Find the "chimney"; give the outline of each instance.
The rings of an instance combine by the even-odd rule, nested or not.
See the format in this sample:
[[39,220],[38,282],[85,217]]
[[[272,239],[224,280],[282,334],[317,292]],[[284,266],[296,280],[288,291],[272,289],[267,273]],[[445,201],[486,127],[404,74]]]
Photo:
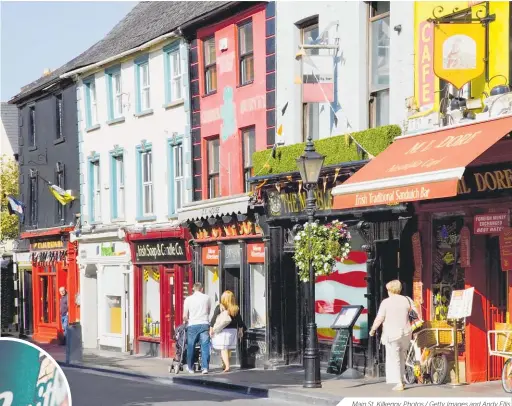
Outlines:
[[43,73],[43,76],[47,76],[51,74],[52,70],[50,68],[46,68]]

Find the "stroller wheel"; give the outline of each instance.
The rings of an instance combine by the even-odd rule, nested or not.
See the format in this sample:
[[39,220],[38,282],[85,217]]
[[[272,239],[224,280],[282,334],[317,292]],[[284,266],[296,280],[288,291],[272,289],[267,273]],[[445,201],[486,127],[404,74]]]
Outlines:
[[174,374],[177,374],[175,375],[179,374],[180,370],[180,368],[179,364],[175,364],[177,365],[174,365]]

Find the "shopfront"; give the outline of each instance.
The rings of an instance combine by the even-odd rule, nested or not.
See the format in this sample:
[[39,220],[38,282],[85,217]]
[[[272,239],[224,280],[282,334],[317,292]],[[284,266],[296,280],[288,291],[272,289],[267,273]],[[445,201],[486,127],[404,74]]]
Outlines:
[[191,292],[193,280],[191,264],[192,260],[192,253],[189,246],[190,235],[187,230],[180,227],[158,231],[136,232],[127,231],[127,239],[131,248],[131,253],[134,270],[134,330],[135,334],[134,347],[135,353],[139,354],[164,357],[173,357],[175,353],[175,347],[174,334],[176,327],[182,324],[183,304],[184,300]]
[[133,275],[131,263],[130,246],[123,240],[124,232],[115,231],[103,232],[97,230],[93,233],[85,233],[80,236],[80,249],[78,261],[80,270],[82,339],[84,348],[94,348],[124,352],[128,352],[132,349],[133,335]]
[[446,322],[447,310],[452,291],[475,287],[471,317],[461,321],[459,326],[464,337],[460,349],[459,363],[462,381],[475,382],[500,378],[502,362],[487,355],[487,331],[496,328],[496,323],[509,322],[511,283],[508,272],[503,272],[499,242],[499,236],[503,228],[510,226],[510,214],[512,207],[512,140],[508,134],[512,131],[512,116],[499,118],[417,135],[402,137],[342,185],[333,190],[334,206],[338,208],[363,207],[384,201],[391,204],[413,200],[418,226],[412,241],[414,264],[413,298],[421,306],[424,319],[435,322]]
[[76,259],[77,255],[78,243],[69,241],[69,233],[71,229],[62,228],[49,231],[38,231],[22,233],[22,238],[30,240],[30,253],[32,265],[33,319],[33,340],[42,343],[55,343],[62,340],[63,332],[59,308],[60,299],[59,288],[62,287],[66,288],[68,296],[69,318],[69,324],[80,320],[80,307],[78,298],[79,286],[79,279]]

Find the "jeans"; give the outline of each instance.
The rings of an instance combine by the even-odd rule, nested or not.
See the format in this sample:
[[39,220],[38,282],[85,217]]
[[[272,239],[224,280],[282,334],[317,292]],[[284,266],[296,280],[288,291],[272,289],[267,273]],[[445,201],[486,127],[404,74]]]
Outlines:
[[61,316],[61,320],[64,336],[65,338],[67,334],[68,322],[68,314]]
[[207,370],[209,366],[210,356],[210,347],[209,324],[203,324],[199,325],[193,325],[188,327],[187,334],[187,363],[189,370],[193,369],[194,350],[197,340],[199,339],[201,347],[201,366],[203,370]]

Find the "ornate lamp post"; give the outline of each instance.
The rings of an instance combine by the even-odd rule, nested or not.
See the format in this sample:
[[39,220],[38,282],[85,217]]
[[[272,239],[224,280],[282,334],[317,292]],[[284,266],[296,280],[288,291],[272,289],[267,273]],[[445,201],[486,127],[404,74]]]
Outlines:
[[[312,263],[310,260],[309,267],[309,293],[308,304],[309,320],[307,326],[307,339],[304,360],[305,378],[303,387],[308,388],[321,388],[320,367],[320,362],[317,333],[317,327],[315,321],[315,274]],[[316,209],[316,200],[314,194],[314,189],[317,185],[320,173],[324,162],[325,156],[318,154],[316,151],[311,137],[308,137],[304,152],[296,161],[303,183],[304,187],[307,191],[306,210],[308,217],[308,223],[313,223]]]

